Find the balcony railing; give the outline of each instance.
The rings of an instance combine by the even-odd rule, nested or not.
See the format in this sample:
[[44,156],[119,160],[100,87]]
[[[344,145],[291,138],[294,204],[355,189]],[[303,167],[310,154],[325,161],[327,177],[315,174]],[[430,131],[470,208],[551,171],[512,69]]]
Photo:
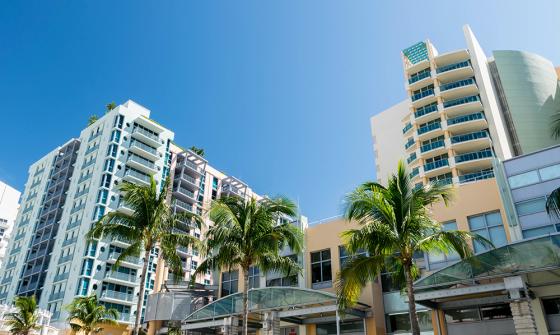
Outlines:
[[430,77],[431,75],[430,71],[428,70],[429,71],[424,71],[417,73],[413,75],[408,79],[408,83],[411,84],[412,84],[423,79]]
[[460,183],[464,183],[487,179],[492,178],[494,178],[494,173],[492,169],[488,169],[486,170],[482,170],[477,172],[471,173],[465,175],[459,176],[459,181]]
[[191,191],[185,188],[179,186],[178,191],[181,193],[193,199],[195,198],[194,192]]
[[479,159],[488,158],[493,156],[492,151],[491,149],[487,149],[480,151],[476,152],[472,152],[459,155],[455,157],[455,161],[458,163],[470,161]]
[[86,150],[84,155],[87,155],[95,151],[99,148],[99,145],[94,145],[96,146],[93,146],[89,148]]
[[128,159],[129,161],[133,161],[141,164],[155,171],[156,167],[155,163],[145,158],[141,157],[137,155],[131,154]]
[[417,159],[417,155],[416,152],[413,152],[407,159],[407,164],[409,164],[413,161]]
[[16,266],[17,262],[18,261],[13,261],[15,262],[8,263],[6,267],[8,269],[10,269]]
[[437,103],[432,103],[434,104],[430,104],[417,109],[416,110],[414,114],[416,118],[422,117],[423,116],[434,112],[438,110]]
[[461,80],[445,84],[440,86],[440,91],[445,91],[460,87],[471,85],[476,83],[475,82],[474,78],[469,78],[467,79]]
[[488,132],[484,130],[483,131],[479,131],[461,135],[458,135],[451,137],[451,143],[459,143],[473,140],[477,139],[486,138],[488,137]]
[[10,251],[10,255],[16,254],[17,253],[21,251],[21,246],[19,246],[14,248]]
[[441,122],[437,122],[424,126],[423,126],[418,129],[418,135],[421,135],[430,131],[438,129],[441,129]]
[[69,272],[65,272],[67,273],[58,274],[54,277],[53,282],[56,282],[68,279],[69,277]]
[[72,244],[76,242],[77,242],[78,238],[76,237],[66,240],[62,243],[62,247],[64,247]]
[[101,135],[103,133],[100,131],[98,132],[97,132],[93,134],[89,137],[88,142],[93,140]]
[[444,140],[440,140],[424,145],[422,145],[421,148],[420,147],[422,153],[425,152],[430,151],[437,148],[444,147],[445,145],[445,144]]
[[451,119],[448,119],[447,122],[448,126],[471,121],[484,119],[484,115],[481,111],[476,113],[470,114],[456,117]]
[[470,96],[456,99],[443,102],[444,108],[447,108],[459,105],[480,101],[480,97],[477,95],[473,95],[475,96]]
[[409,178],[412,178],[418,175],[419,173],[419,168],[417,167],[413,169],[412,170],[409,175]]
[[[127,257],[126,257],[124,261],[128,263],[136,264],[140,264],[141,260],[139,257],[129,256]],[[120,253],[114,251],[109,253],[108,258],[110,260],[116,261],[120,255]]]
[[436,161],[428,163],[424,165],[424,171],[428,171],[443,167],[448,166],[449,166],[449,164],[448,159],[441,159]]
[[94,159],[92,159],[90,160],[86,162],[84,162],[83,166],[82,164],[82,169],[83,169],[95,163],[96,160]]
[[431,183],[440,185],[445,186],[443,185],[448,185],[452,184],[453,180],[452,178],[445,178],[443,179],[435,180],[431,181]]
[[136,283],[137,279],[137,276],[129,273],[124,273],[116,271],[110,271],[105,274],[105,278],[115,279],[128,282],[135,283]]
[[417,93],[411,96],[411,99],[413,102],[426,97],[429,96],[434,95],[435,93],[433,89],[430,89]]
[[157,149],[154,148],[141,142],[136,140],[132,140],[130,146],[139,148],[155,156],[158,154]]
[[108,298],[125,301],[129,301],[129,302],[133,300],[133,295],[124,292],[120,292],[108,290],[102,292],[101,297],[104,298]]
[[130,169],[128,169],[125,173],[124,175],[127,176],[131,176],[147,183],[150,183],[150,176],[147,175],[143,173]]
[[437,68],[436,71],[438,74],[456,69],[462,68],[470,66],[470,61],[468,60],[464,61],[462,61],[457,63],[451,64]]
[[79,205],[73,208],[72,207],[71,214],[73,214],[81,210],[81,209],[85,208],[86,204],[87,203],[83,203]]
[[65,291],[59,291],[61,292],[53,293],[49,296],[49,301],[58,300],[63,299],[65,294]]
[[409,138],[409,139],[405,144],[405,149],[407,149],[411,147],[411,146],[415,144],[415,142],[413,138]]
[[139,127],[136,127],[133,132],[141,134],[157,142],[159,142],[159,136],[148,131]]
[[81,183],[89,179],[93,174],[94,173],[89,173],[91,174],[85,175],[79,178],[78,183]]
[[62,256],[60,257],[59,260],[58,264],[61,264],[72,260],[73,258],[73,254],[68,254],[70,255]]
[[179,200],[175,200],[175,205],[179,207],[192,212],[193,210],[193,209],[192,205],[185,202]]
[[412,127],[412,125],[409,121],[405,126],[402,131],[403,131],[403,135],[404,134],[409,131]]

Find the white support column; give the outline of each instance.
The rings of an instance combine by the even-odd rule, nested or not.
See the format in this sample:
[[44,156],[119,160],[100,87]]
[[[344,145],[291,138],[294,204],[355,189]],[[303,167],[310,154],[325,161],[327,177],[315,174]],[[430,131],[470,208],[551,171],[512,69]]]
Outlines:
[[338,310],[336,312],[336,334],[339,335],[340,335],[340,318]]

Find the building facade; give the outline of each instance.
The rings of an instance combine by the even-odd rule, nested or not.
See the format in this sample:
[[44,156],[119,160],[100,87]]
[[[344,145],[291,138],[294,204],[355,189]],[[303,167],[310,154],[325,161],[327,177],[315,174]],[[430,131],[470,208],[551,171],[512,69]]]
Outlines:
[[0,181],[0,268],[2,267],[9,241],[12,235],[12,232],[19,208],[20,192],[6,184]]

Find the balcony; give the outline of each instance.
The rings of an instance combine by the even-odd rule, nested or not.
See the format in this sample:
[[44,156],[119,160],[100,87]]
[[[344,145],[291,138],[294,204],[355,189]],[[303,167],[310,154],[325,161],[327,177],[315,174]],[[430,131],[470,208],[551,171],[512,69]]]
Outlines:
[[409,175],[409,178],[412,179],[418,176],[419,174],[419,167],[417,167],[413,169],[412,170]]
[[[135,268],[138,268],[142,266],[142,261],[139,257],[129,256],[128,255],[121,263],[121,265],[131,266]],[[115,263],[120,255],[120,253],[114,251],[109,253],[107,260],[107,262],[111,263]]]
[[11,262],[7,264],[6,269],[10,269],[15,267],[17,263],[17,261],[13,261],[15,262]]
[[65,292],[66,291],[61,291],[59,292],[50,294],[49,297],[49,301],[51,301],[60,300],[64,298]]
[[134,209],[133,209],[127,205],[124,201],[119,201],[118,205],[117,210],[118,211],[127,215],[132,215],[135,213]]
[[161,141],[158,135],[155,134],[144,129],[139,127],[135,127],[132,133],[132,137],[156,148],[162,145]]
[[62,244],[62,246],[63,248],[72,244],[76,243],[78,239],[79,238],[75,237],[64,241]]
[[203,168],[195,163],[187,159],[186,158],[183,162],[183,165],[188,169],[186,170],[194,172],[198,175],[201,175],[203,171]]
[[181,186],[185,186],[190,188],[190,190],[195,191],[199,189],[198,182],[197,184],[197,179],[187,174],[183,173],[181,173],[180,176],[181,182]]
[[156,164],[152,161],[142,157],[134,154],[130,154],[126,162],[127,165],[147,174],[153,175],[153,174],[157,173],[157,168]]
[[119,312],[119,316],[117,320],[118,321],[128,323],[134,322],[132,321],[131,320],[131,314],[129,313],[123,313]]
[[426,122],[430,121],[439,117],[439,113],[434,113],[438,111],[438,105],[435,103],[433,103],[416,109],[414,113],[416,123],[417,122]]
[[445,144],[445,140],[439,140],[428,144],[422,145],[420,148],[420,153],[421,151],[423,157],[427,155],[432,156],[438,155],[438,154],[446,152]]
[[98,149],[99,147],[98,143],[97,145],[91,147],[86,150],[84,156],[86,156],[92,153]]
[[474,78],[470,78],[443,84],[439,87],[440,95],[443,99],[455,99],[461,97],[474,95],[478,94],[478,86],[477,86]]
[[81,220],[77,220],[68,224],[66,230],[70,230],[76,227],[79,227],[81,224]]
[[487,169],[483,170],[467,174],[459,176],[459,182],[462,183],[467,183],[482,180],[493,178],[494,178],[494,174],[493,169]]
[[456,167],[463,171],[467,170],[472,171],[476,171],[486,169],[492,167],[492,162],[493,154],[491,149],[489,148],[479,151],[471,152],[455,156]]
[[75,199],[80,197],[84,195],[89,193],[89,187],[87,187],[82,190],[76,193],[74,197]]
[[65,263],[71,261],[72,261],[73,257],[73,254],[68,254],[70,255],[62,256],[60,257],[58,263],[59,264]]
[[479,112],[483,110],[483,106],[478,95],[475,95],[446,101],[443,102],[444,111],[450,119],[457,116]]
[[135,140],[131,140],[130,146],[129,147],[129,151],[134,153],[138,155],[154,161],[158,160],[160,156],[156,148],[154,148],[139,141]]
[[405,144],[405,150],[407,150],[414,146],[416,144],[415,140],[411,137],[410,137]]
[[483,112],[477,112],[475,113],[469,114],[452,118],[447,120],[447,129],[452,132],[462,131],[463,132],[471,132],[483,129],[487,129],[488,125]]
[[26,232],[25,231],[21,231],[21,232],[16,235],[15,234],[14,241],[16,241],[22,239],[25,235]]
[[436,184],[441,186],[450,185],[453,183],[453,178],[443,178],[445,179],[434,180],[430,181],[431,183]]
[[10,255],[13,255],[19,253],[21,250],[21,246],[19,246],[14,248],[10,251]]
[[458,80],[464,78],[471,77],[474,75],[474,71],[471,65],[470,60],[465,60],[459,62],[439,67],[436,70],[437,76],[440,81],[444,82],[448,82]]
[[177,199],[175,201],[175,206],[180,209],[192,212],[194,212],[193,207],[192,205]]
[[411,95],[410,98],[412,105],[416,108],[427,104],[436,101],[435,90],[433,89],[427,89],[427,90]]
[[196,201],[195,193],[192,191],[187,189],[180,186],[175,189],[174,194],[182,199],[193,202],[197,202]]
[[108,290],[106,290],[101,293],[101,295],[100,299],[103,300],[110,302],[123,303],[123,302],[132,304],[133,299],[133,295],[124,292],[120,292]]
[[444,168],[449,168],[449,162],[447,158],[442,159],[438,160],[425,164],[424,167],[424,172],[426,177],[428,177],[436,175],[441,174],[441,169]]
[[137,283],[138,277],[134,274],[126,273],[115,271],[110,271],[106,273],[104,278],[106,282],[112,282],[118,284],[135,284]]
[[466,134],[458,135],[451,137],[451,144],[453,149],[457,152],[469,152],[478,151],[487,148],[491,146],[491,141],[488,133],[486,130],[482,130]]
[[53,282],[57,282],[65,280],[69,278],[69,272],[65,272],[67,273],[58,274],[54,277]]
[[82,163],[82,169],[84,169],[94,164],[96,160],[94,159],[90,159],[89,161],[85,162],[84,163],[83,165]]
[[37,180],[30,185],[30,189],[31,189],[37,186],[41,183],[41,179],[39,179]]
[[437,136],[443,134],[443,130],[441,124],[441,122],[435,122],[421,127],[419,127],[417,132],[419,140],[423,140],[427,138]]
[[101,135],[102,133],[102,131],[98,131],[98,132],[91,134],[88,140],[88,142],[89,142],[95,139]]
[[407,163],[409,166],[412,162],[416,161],[417,157],[417,153],[415,152],[413,152],[407,159]]
[[22,214],[25,214],[29,212],[33,209],[33,206],[32,205],[27,207],[22,211]]
[[403,131],[403,134],[405,134],[410,130],[412,129],[412,125],[409,121],[405,126],[402,131]]
[[150,185],[150,176],[136,170],[131,169],[127,169],[124,174],[123,179],[133,183],[138,184],[138,183],[146,185]]
[[407,82],[408,86],[409,89],[413,90],[420,87],[425,86],[426,84],[431,82],[431,72],[429,68],[411,75]]
[[77,206],[72,208],[70,214],[73,214],[83,209],[84,207],[85,209],[86,204],[85,202]]
[[14,279],[10,276],[6,276],[8,277],[4,277],[1,282],[2,285],[8,283],[9,283]]
[[78,184],[79,184],[91,178],[93,174],[94,173],[90,173],[90,174],[85,175],[79,178],[78,180]]

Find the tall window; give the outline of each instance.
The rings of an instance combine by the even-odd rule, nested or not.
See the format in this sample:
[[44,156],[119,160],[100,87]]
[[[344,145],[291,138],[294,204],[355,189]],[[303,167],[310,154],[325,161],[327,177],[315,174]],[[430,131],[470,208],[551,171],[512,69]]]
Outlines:
[[[455,252],[450,252],[447,254],[432,251],[428,255],[429,264],[430,266],[430,270],[433,270],[441,268],[447,265],[451,262],[458,260],[461,257]],[[450,221],[448,222],[442,223],[442,231],[452,231],[458,229],[456,221]]]
[[249,269],[249,288],[259,288],[260,286],[260,273],[259,268],[255,266],[251,266]]
[[[468,218],[469,225],[471,232],[478,234],[488,239],[493,243],[496,248],[506,244],[507,240],[500,213],[501,212],[497,211],[469,217]],[[475,253],[483,252],[488,249],[475,240],[474,247]]]
[[113,159],[107,159],[105,162],[104,167],[104,171],[109,172],[113,172],[115,160]]
[[222,272],[222,280],[221,297],[225,297],[226,296],[237,292],[238,290],[238,275],[239,277],[238,271],[230,271],[228,272]]
[[329,249],[311,253],[311,262],[312,282],[315,286],[319,286],[323,287],[323,285],[316,285],[314,284],[325,283],[332,284],[331,254]]

